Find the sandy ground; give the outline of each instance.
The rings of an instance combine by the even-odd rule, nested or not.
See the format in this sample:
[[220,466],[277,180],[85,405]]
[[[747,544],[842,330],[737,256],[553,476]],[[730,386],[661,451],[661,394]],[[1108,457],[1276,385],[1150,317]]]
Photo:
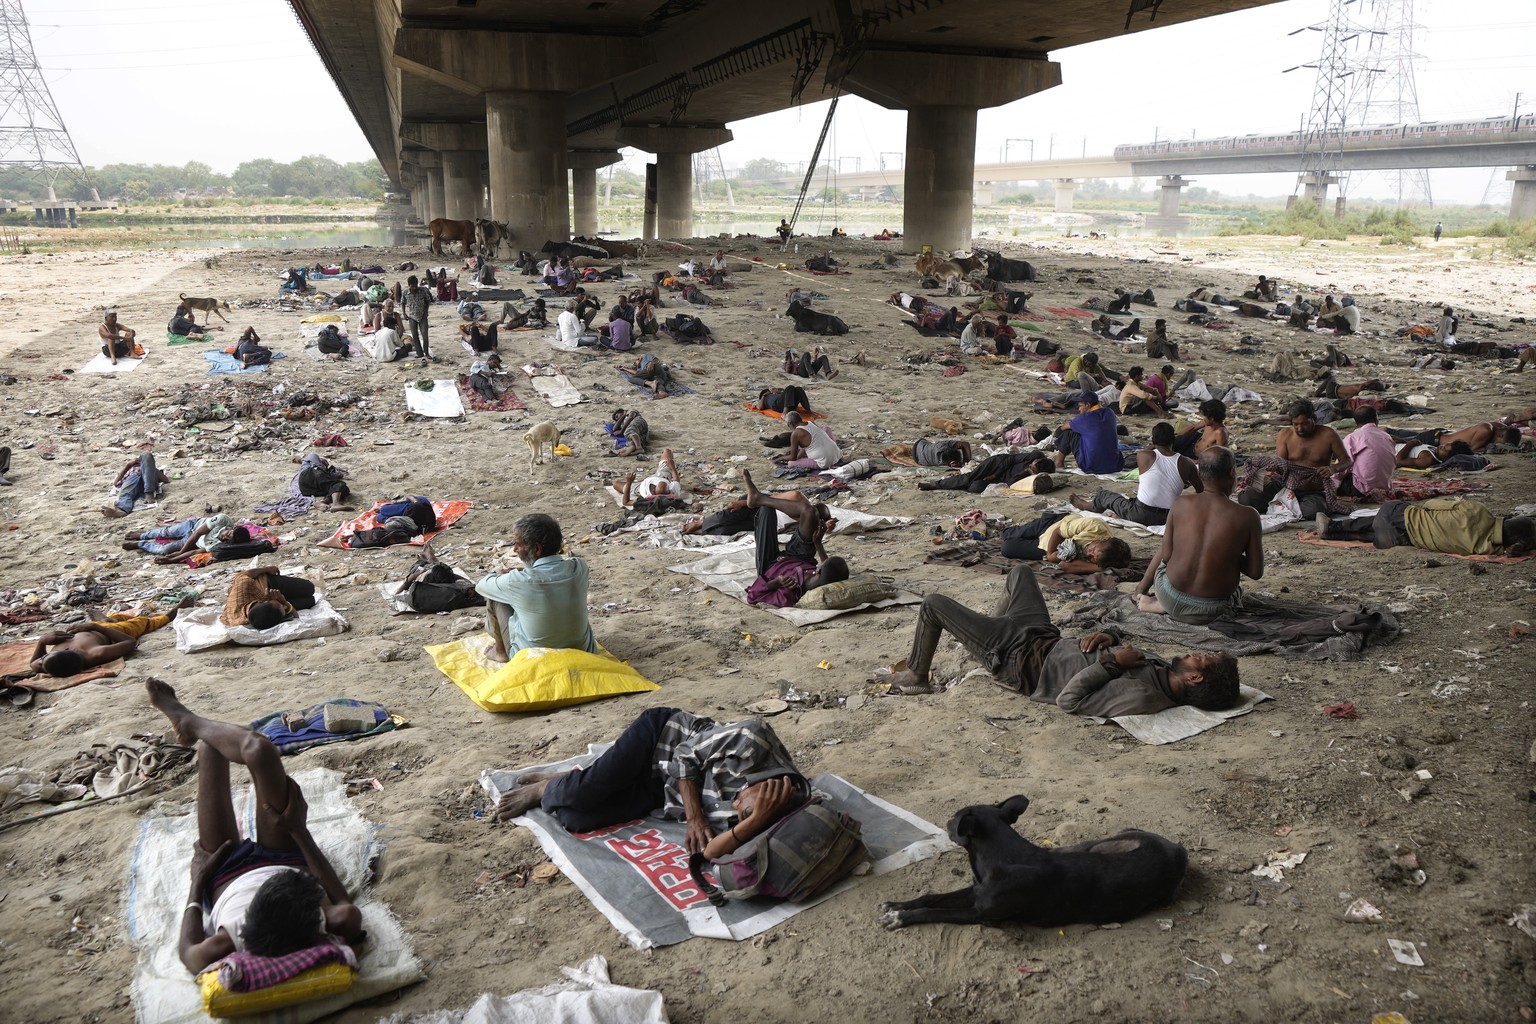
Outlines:
[[[1120,731],[1032,704],[977,677],[935,696],[867,699],[853,711],[835,699],[865,692],[867,672],[906,653],[913,610],[856,615],[802,631],[664,571],[681,555],[593,529],[617,517],[600,480],[627,467],[599,455],[605,410],[637,400],[606,358],[558,354],[527,332],[503,342],[513,356],[557,359],[592,402],[553,412],[523,384],[524,414],[471,414],[467,422],[406,422],[400,387],[427,371],[396,365],[314,363],[300,354],[296,313],[238,308],[225,339],[249,322],[288,357],[264,377],[207,377],[199,346],[166,347],[162,331],[178,293],[269,300],[283,266],[339,257],[337,252],[177,252],[5,256],[0,312],[0,442],[15,447],[14,486],[0,492],[3,591],[54,590],[88,574],[119,607],[189,584],[220,601],[233,566],[192,575],[117,550],[123,530],[221,505],[239,513],[279,496],[312,437],[339,430],[353,446],[333,453],[366,501],[406,492],[475,500],[476,508],[438,544],[441,556],[475,575],[501,564],[514,519],[531,510],[554,513],[590,567],[598,639],[664,686],[659,693],[518,718],[483,713],[434,670],[420,649],[474,625],[469,615],[392,618],[373,588],[411,564],[412,551],[344,553],[314,548],[340,517],[316,513],[283,525],[279,562],[319,579],[354,628],[329,642],[177,655],[169,630],[149,638],[119,678],[40,698],[33,710],[0,712],[5,764],[55,771],[93,744],[165,727],[143,698],[145,675],[167,676],[195,709],[234,721],[339,695],[381,700],[412,723],[407,730],[290,759],[384,782],[355,799],[388,838],[377,887],[412,934],[431,979],[340,1019],[467,1005],[477,993],[539,986],[592,952],[607,955],[616,982],[661,990],[674,1021],[936,1020],[1363,1021],[1390,1010],[1420,1022],[1514,1020],[1536,1000],[1536,944],[1504,920],[1536,896],[1532,859],[1533,739],[1528,636],[1536,579],[1530,563],[1471,572],[1466,563],[1404,548],[1380,553],[1306,548],[1289,531],[1267,537],[1264,591],[1300,597],[1379,600],[1403,608],[1404,636],[1355,664],[1245,660],[1244,679],[1277,697],[1254,714],[1177,746],[1143,747]],[[958,851],[870,882],[750,942],[633,951],[566,879],[514,889],[507,870],[544,859],[528,831],[480,818],[479,771],[568,755],[616,734],[643,707],[663,702],[732,720],[783,677],[829,699],[773,720],[803,769],[834,772],[939,824],[963,805],[1026,793],[1034,805],[1017,827],[1033,840],[1069,843],[1135,826],[1174,837],[1191,850],[1191,873],[1173,906],[1112,929],[930,926],[889,934],[875,924],[878,903],[965,884],[967,861]],[[1117,285],[1153,288],[1199,374],[1261,391],[1269,413],[1304,389],[1259,378],[1276,351],[1318,352],[1323,339],[1268,323],[1204,332],[1165,310],[1175,296],[1207,282],[1236,293],[1262,271],[1305,289],[1355,293],[1372,332],[1344,346],[1401,391],[1432,395],[1436,423],[1458,427],[1532,400],[1536,378],[1477,361],[1449,373],[1413,374],[1393,330],[1451,303],[1468,311],[1462,337],[1531,341],[1536,273],[1459,241],[1405,251],[1364,241],[1299,247],[1288,239],[1070,240],[1016,249],[1044,272],[1031,306],[1070,305]],[[123,927],[125,879],[138,821],[157,801],[190,802],[187,781],[0,833],[0,1003],[13,1021],[127,1020],[134,954]],[[937,346],[908,329],[884,296],[917,280],[902,267],[807,280],[854,331],[823,343],[839,361],[862,349],[870,360],[809,391],[858,455],[925,435],[931,415],[963,416],[989,430],[1026,411],[1030,382],[1010,368],[975,363],[958,379],[900,357]],[[686,481],[730,485],[728,456],[769,471],[758,437],[773,424],[738,407],[763,384],[780,382],[779,355],[809,342],[778,317],[791,277],[765,268],[743,276],[705,316],[724,343],[708,349],[653,345],[701,393],[646,406],[656,442],[677,451]],[[934,531],[971,506],[1022,522],[1061,496],[997,498],[917,492],[913,470],[855,485],[851,504],[915,519],[910,528],[828,544],[854,567],[984,606],[994,602],[1003,577],[923,563]],[[238,454],[227,447],[253,428],[190,427],[179,406],[206,403],[207,386],[270,400],[276,387],[362,395],[366,404],[296,424]],[[119,465],[149,442],[176,479],[160,508],[110,523],[94,513]],[[112,302],[146,338],[153,357],[131,375],[68,377],[91,357],[100,306]],[[1484,497],[1501,514],[1536,495],[1530,455],[1504,455]],[[551,418],[575,452],[529,481],[521,432]],[[1261,886],[1247,871],[1277,850],[1308,853],[1279,888]],[[1245,405],[1231,417],[1239,450],[1269,451],[1274,433]],[[1383,850],[1415,850],[1427,884],[1401,884]],[[1090,341],[1075,321],[1037,314],[1048,335],[1074,348]],[[352,251],[355,264],[429,260],[416,249]],[[954,680],[976,664],[946,640],[935,669]],[[1383,924],[1346,924],[1342,911],[1357,896],[1382,908]],[[463,364],[447,335],[452,307],[435,307],[436,352]],[[1398,966],[1386,939],[1417,942],[1425,967]],[[50,621],[0,630],[15,640],[79,616],[62,605]],[[877,243],[845,241],[836,248],[856,265],[873,259]],[[1321,707],[1350,700],[1360,720],[1330,721]],[[729,251],[776,259],[765,243],[740,240]],[[1225,353],[1243,332],[1258,339],[1253,355]],[[631,264],[642,276],[677,260],[659,256]]]

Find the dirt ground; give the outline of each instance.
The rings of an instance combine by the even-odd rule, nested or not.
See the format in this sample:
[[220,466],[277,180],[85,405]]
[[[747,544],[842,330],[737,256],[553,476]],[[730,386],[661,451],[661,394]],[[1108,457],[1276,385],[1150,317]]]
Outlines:
[[[1413,550],[1340,551],[1300,545],[1292,529],[1267,536],[1263,591],[1299,599],[1385,602],[1399,611],[1405,634],[1352,664],[1245,658],[1242,677],[1276,700],[1197,738],[1161,748],[1025,700],[976,675],[932,697],[876,697],[865,678],[907,650],[912,608],[854,615],[802,630],[664,570],[692,556],[594,529],[618,518],[601,480],[628,467],[600,454],[607,410],[639,399],[603,355],[557,353],[534,331],[502,336],[507,361],[556,360],[591,402],[553,412],[522,382],[526,413],[471,413],[465,422],[406,420],[401,385],[428,372],[405,364],[315,363],[301,354],[297,314],[264,305],[234,310],[224,343],[248,323],[288,357],[258,377],[208,377],[199,346],[167,347],[162,330],[179,293],[270,301],[282,268],[341,256],[341,252],[104,252],[0,257],[0,443],[14,447],[13,486],[0,491],[0,606],[40,590],[48,620],[0,629],[12,641],[80,618],[60,596],[96,584],[101,603],[125,607],[189,585],[220,602],[236,565],[195,573],[118,550],[123,530],[220,506],[241,513],[279,497],[313,437],[340,431],[351,447],[330,451],[366,502],[406,492],[477,503],[435,548],[472,576],[501,566],[518,515],[549,511],[590,566],[598,640],[663,686],[660,692],[523,717],[482,713],[433,668],[420,649],[473,626],[472,615],[392,617],[374,588],[413,562],[411,549],[347,553],[315,548],[341,516],[316,512],[277,527],[288,539],[274,560],[320,581],[353,629],[326,642],[177,654],[169,630],[149,637],[121,675],[0,712],[4,764],[55,772],[93,744],[165,729],[144,698],[144,676],[162,674],[202,713],[237,721],[339,695],[379,700],[410,721],[409,729],[295,755],[289,770],[322,764],[384,785],[354,798],[387,839],[376,888],[411,933],[430,979],[338,1017],[346,1022],[469,1004],[480,991],[507,992],[556,981],[559,967],[601,952],[618,983],[661,990],[673,1021],[1013,1021],[1366,1021],[1393,1010],[1418,1023],[1533,1019],[1536,943],[1505,921],[1536,896],[1532,851],[1534,563],[1484,566]],[[702,939],[653,951],[634,951],[566,879],[519,888],[501,877],[544,856],[526,829],[487,823],[478,773],[568,755],[616,735],[642,708],[663,702],[732,721],[783,678],[828,699],[772,719],[803,770],[831,772],[940,825],[961,806],[1026,793],[1034,803],[1017,828],[1032,840],[1069,843],[1134,827],[1160,832],[1190,849],[1190,874],[1173,905],[1117,927],[877,927],[878,903],[966,884],[968,864],[959,850],[874,880],[740,945]],[[1253,388],[1266,403],[1236,406],[1230,419],[1238,452],[1271,451],[1275,427],[1254,423],[1311,386],[1260,377],[1277,351],[1318,354],[1325,338],[1258,321],[1203,331],[1167,307],[1199,284],[1239,293],[1262,271],[1308,293],[1354,294],[1367,317],[1366,334],[1342,342],[1363,373],[1389,378],[1393,394],[1424,393],[1438,413],[1412,423],[1463,427],[1536,398],[1536,375],[1514,376],[1513,361],[1468,361],[1452,372],[1414,373],[1396,329],[1458,307],[1464,339],[1533,340],[1536,270],[1457,239],[1406,251],[1365,240],[1298,247],[1292,239],[1063,240],[1008,251],[1040,266],[1031,308],[1074,305],[1114,287],[1153,288],[1191,367],[1208,380]],[[655,443],[676,451],[686,481],[730,486],[730,456],[767,476],[766,420],[739,407],[779,374],[782,350],[809,346],[780,315],[791,285],[817,288],[853,331],[822,341],[842,373],[808,390],[856,456],[926,435],[931,416],[963,417],[987,432],[1028,411],[1031,377],[971,359],[959,378],[903,357],[939,347],[908,328],[886,295],[918,284],[910,266],[864,269],[888,245],[839,239],[852,276],[811,278],[759,267],[703,314],[723,343],[705,349],[650,343],[700,393],[646,405]],[[0,1018],[32,1022],[129,1020],[134,953],[123,926],[125,881],[138,822],[156,803],[189,804],[194,784],[178,775],[134,797],[0,832]],[[854,484],[849,505],[914,519],[907,528],[829,542],[854,568],[988,607],[1004,578],[925,562],[936,529],[973,507],[1022,523],[1065,497],[983,497],[916,490],[910,469]],[[149,443],[175,479],[160,507],[114,523],[95,513],[118,467]],[[363,399],[309,421],[199,421],[186,408],[245,395],[282,406],[278,388]],[[147,342],[152,358],[128,375],[70,375],[91,357],[101,308],[112,303]],[[1482,496],[1498,514],[1536,498],[1530,450],[1498,456]],[[575,452],[530,480],[521,432],[549,418]],[[1039,312],[1030,319],[1073,350],[1091,344],[1079,321]],[[350,251],[354,265],[437,262],[415,248]],[[1274,885],[1249,874],[1272,853],[1307,855]],[[436,353],[467,366],[449,338],[452,306],[434,309]],[[977,666],[946,639],[935,672],[952,681]],[[1360,896],[1381,909],[1381,923],[1346,923],[1343,911]],[[1386,940],[1415,942],[1425,966],[1399,965]],[[780,258],[763,240],[731,240],[731,255]],[[679,259],[661,252],[629,265],[644,278]],[[1427,879],[1419,886],[1392,859],[1411,851]],[[1333,721],[1321,709],[1348,700],[1360,719]],[[1053,611],[1065,614],[1079,601],[1049,591]],[[1155,540],[1127,537],[1137,555],[1153,554]],[[1106,351],[1112,367],[1145,360]]]

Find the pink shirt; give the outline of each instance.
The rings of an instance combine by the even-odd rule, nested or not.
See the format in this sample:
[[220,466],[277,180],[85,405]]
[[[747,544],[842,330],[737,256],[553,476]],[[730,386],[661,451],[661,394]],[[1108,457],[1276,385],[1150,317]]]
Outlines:
[[1352,461],[1348,474],[1357,490],[1363,494],[1385,489],[1391,481],[1395,467],[1395,445],[1391,437],[1375,423],[1367,423],[1344,437],[1344,446]]

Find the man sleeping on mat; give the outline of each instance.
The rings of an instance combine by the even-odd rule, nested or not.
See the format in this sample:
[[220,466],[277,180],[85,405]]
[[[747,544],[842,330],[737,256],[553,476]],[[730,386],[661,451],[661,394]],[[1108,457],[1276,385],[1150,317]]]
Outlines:
[[[235,951],[275,958],[325,943],[360,944],[366,937],[358,908],[307,828],[307,805],[300,787],[287,775],[276,747],[265,737],[244,726],[210,720],[190,711],[166,682],[151,676],[146,683],[150,703],[170,720],[180,742],[197,746],[198,783],[197,812],[199,837],[192,849],[190,891],[181,924],[177,954],[194,976]],[[255,838],[241,838],[231,795],[229,764],[245,764],[255,787]]]

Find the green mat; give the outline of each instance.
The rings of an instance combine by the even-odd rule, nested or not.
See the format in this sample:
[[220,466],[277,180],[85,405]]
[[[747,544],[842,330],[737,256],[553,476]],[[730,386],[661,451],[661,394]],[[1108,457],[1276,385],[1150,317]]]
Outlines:
[[173,345],[199,344],[208,342],[211,339],[207,336],[196,338],[178,335],[168,332],[167,337],[168,344]]

